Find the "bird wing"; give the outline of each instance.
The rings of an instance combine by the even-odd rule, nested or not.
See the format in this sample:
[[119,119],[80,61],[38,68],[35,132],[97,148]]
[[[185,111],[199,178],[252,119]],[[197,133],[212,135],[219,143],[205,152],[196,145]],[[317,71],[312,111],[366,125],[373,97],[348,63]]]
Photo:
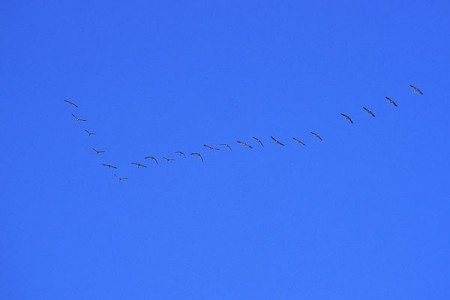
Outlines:
[[77,107],[79,106],[74,103],[70,101],[66,100],[64,100],[65,102],[77,108],[79,108]]

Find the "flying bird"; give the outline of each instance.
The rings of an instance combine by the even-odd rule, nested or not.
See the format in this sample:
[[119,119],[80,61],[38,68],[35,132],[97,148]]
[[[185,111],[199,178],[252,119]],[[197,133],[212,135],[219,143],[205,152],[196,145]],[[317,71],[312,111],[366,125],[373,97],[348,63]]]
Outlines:
[[350,123],[353,123],[352,119],[347,115],[343,113],[340,113],[343,117],[347,119]]
[[94,148],[92,148],[96,153],[97,154],[101,154],[107,152],[103,150],[98,150]]
[[115,174],[114,175],[119,181],[119,182],[123,180],[128,180],[128,178],[126,177],[120,177]]
[[157,159],[155,157],[151,156],[147,156],[143,158],[146,159],[150,159],[154,160],[157,164],[159,164]]
[[408,85],[413,89],[413,91],[422,95],[423,95],[423,92],[418,88],[412,85]]
[[231,151],[232,151],[232,147],[231,149],[230,145],[226,144],[219,144],[227,148]]
[[75,121],[79,121],[84,122],[88,120],[84,119],[78,117],[72,113],[71,115],[77,120]]
[[109,164],[105,164],[103,163],[102,165],[109,168],[117,169],[117,167]]
[[138,168],[141,167],[147,168],[147,166],[140,163],[132,162],[131,163],[131,164],[136,165]]
[[293,140],[300,144],[304,146],[306,146],[306,144],[302,141],[294,137],[293,136]]
[[203,163],[203,158],[201,154],[196,152],[192,152],[194,153],[190,153],[190,155],[199,156],[197,157],[201,158],[201,159]]
[[363,107],[364,110],[373,117],[375,117],[375,114],[369,109],[365,107]]
[[239,143],[246,147],[250,148],[251,150],[253,147],[245,142],[238,140],[237,143]]
[[395,101],[388,97],[385,97],[390,103],[396,107],[398,107],[397,103]]
[[165,159],[168,164],[170,161],[174,161],[176,159],[163,157],[163,159]]
[[88,135],[89,136],[95,135],[95,133],[93,132],[87,131],[89,130],[84,130]]
[[251,137],[254,139],[263,147],[264,147],[264,146],[261,140],[256,137]]
[[282,146],[286,146],[285,145],[272,136],[270,136],[273,141],[278,144]]
[[77,108],[79,108],[78,105],[77,105],[74,103],[68,100],[65,100],[63,101]]
[[178,151],[174,152],[184,157],[185,159],[186,157],[185,153],[180,151]]
[[320,140],[322,141],[323,140],[321,136],[314,132],[310,132],[310,133]]
[[221,149],[217,148],[204,144],[203,146],[211,150],[215,150],[216,151]]

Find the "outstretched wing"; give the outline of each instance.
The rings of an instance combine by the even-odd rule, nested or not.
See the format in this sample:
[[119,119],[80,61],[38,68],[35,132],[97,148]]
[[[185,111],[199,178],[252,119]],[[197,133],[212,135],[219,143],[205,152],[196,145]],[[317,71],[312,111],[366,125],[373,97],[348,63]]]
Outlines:
[[77,108],[79,108],[78,105],[77,105],[74,103],[68,100],[64,100],[65,102]]

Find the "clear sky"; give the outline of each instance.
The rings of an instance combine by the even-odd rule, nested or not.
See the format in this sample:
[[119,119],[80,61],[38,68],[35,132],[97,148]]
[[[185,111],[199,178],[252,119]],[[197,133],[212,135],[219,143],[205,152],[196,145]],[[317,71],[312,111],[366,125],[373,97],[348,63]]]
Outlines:
[[[450,136],[448,91],[450,80],[450,3],[446,1],[96,1],[29,1],[3,1],[0,5],[0,89],[1,117],[0,299],[377,299],[450,299]],[[422,89],[424,96],[411,91],[409,83]],[[235,143],[238,139],[253,145],[252,150]],[[159,165],[143,158],[149,155],[157,157]],[[375,112],[375,119],[363,110],[363,105]],[[103,168],[102,163],[116,165],[118,170]],[[200,152],[205,160],[190,156],[191,152]],[[399,107],[392,106],[384,97],[395,99]],[[274,144],[271,135],[284,143],[284,147]],[[203,144],[222,148],[217,151],[207,150]],[[146,163],[147,168],[138,168],[130,162]],[[258,145],[251,137],[261,138],[265,147]],[[230,144],[233,152],[221,147],[221,142]],[[300,138],[307,146],[295,143],[291,137]],[[312,130],[322,136],[322,142],[310,134]],[[63,99],[75,102],[80,108],[69,106]],[[97,156],[91,147],[107,151]],[[173,152],[184,151],[189,157],[183,158]],[[130,178],[120,183],[113,175]],[[88,120],[77,123],[72,114]],[[350,115],[353,125],[339,113]],[[167,164],[162,156],[176,158]],[[97,133],[89,137],[84,129]]]

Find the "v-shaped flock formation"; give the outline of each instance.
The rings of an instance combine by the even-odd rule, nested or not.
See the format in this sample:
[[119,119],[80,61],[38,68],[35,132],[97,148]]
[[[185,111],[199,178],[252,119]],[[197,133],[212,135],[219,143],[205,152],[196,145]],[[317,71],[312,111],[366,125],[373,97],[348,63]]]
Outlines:
[[[237,139],[236,143],[249,149],[253,149],[253,146],[246,142]],[[192,152],[188,156],[195,157],[203,162],[204,160],[200,152]],[[73,113],[71,114],[76,122],[84,123],[88,121]],[[270,139],[277,145],[284,147],[285,143],[270,135]],[[150,160],[159,165],[158,159],[155,156],[149,155],[144,157],[144,160]],[[340,113],[343,118],[352,124],[354,123],[353,119],[348,114]],[[147,165],[139,162],[130,162],[130,164],[134,165],[138,168],[147,168]],[[367,107],[361,107],[365,112],[375,119],[376,115]],[[292,140],[296,143],[306,147],[306,143],[296,137],[292,137]],[[417,94],[423,95],[423,92],[418,88],[413,85],[408,86]],[[112,169],[119,169],[116,165],[105,163],[100,164],[104,167]],[[68,100],[63,101],[75,109],[79,109],[79,106],[73,102]],[[98,155],[103,155],[106,151],[92,147],[92,150]],[[309,133],[315,138],[321,141],[324,139],[317,133],[312,131]],[[205,144],[203,146],[209,150],[214,151],[221,150],[219,148]],[[385,97],[387,101],[395,107],[399,106],[394,100],[389,97]],[[252,137],[253,140],[262,147],[264,147],[262,140],[256,137]],[[89,137],[94,136],[96,133],[84,128],[84,131]],[[223,143],[219,145],[232,152],[232,148],[229,144]],[[187,158],[187,155],[181,151],[173,152],[182,158]],[[124,180],[128,180],[128,177],[121,177],[115,174],[114,177],[120,182]],[[175,160],[174,158],[164,156],[162,159],[169,163]]]

